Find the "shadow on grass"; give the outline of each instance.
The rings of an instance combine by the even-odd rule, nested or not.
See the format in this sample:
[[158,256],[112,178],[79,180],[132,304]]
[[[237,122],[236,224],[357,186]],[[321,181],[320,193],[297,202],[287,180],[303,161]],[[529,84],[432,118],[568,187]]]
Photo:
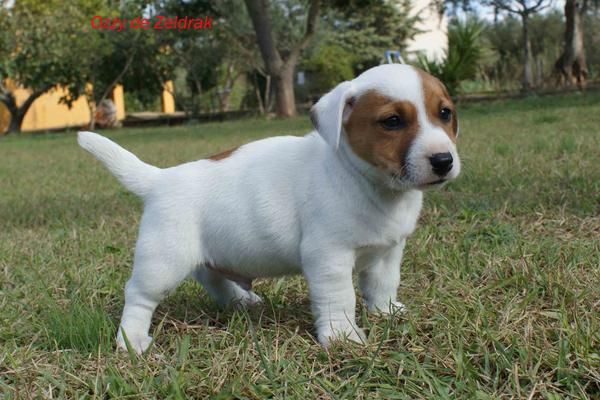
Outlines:
[[[160,303],[155,313],[151,330],[163,323],[161,336],[170,333],[178,335],[190,330],[211,328],[221,330],[225,332],[233,330],[232,325],[240,324],[244,325],[242,332],[246,332],[249,328],[247,324],[249,318],[256,329],[272,331],[279,329],[303,332],[313,335],[312,317],[307,291],[296,293],[298,278],[289,277],[282,280],[262,280],[254,291],[263,298],[263,304],[245,309],[241,309],[231,306],[223,308],[211,299],[201,285],[193,281],[187,281]],[[284,287],[285,299],[281,298],[275,288],[281,281]]]
[[[211,299],[197,282],[187,281],[160,303],[153,317],[150,334],[156,333],[156,339],[160,342],[171,336],[179,337],[189,333],[206,334],[206,328],[215,333],[248,332],[250,328],[263,332],[270,332],[282,330],[293,332],[297,331],[307,337],[314,335],[308,295],[291,297],[288,302],[281,302],[274,294],[273,298],[263,295],[264,304],[247,309],[240,309],[233,307],[222,308]],[[47,305],[40,310],[39,324],[37,328],[41,335],[37,346],[50,351],[57,350],[74,350],[86,354],[109,353],[115,350],[115,339],[123,304],[119,301],[109,304],[88,304],[85,299],[74,297],[61,304],[53,299],[48,299]]]

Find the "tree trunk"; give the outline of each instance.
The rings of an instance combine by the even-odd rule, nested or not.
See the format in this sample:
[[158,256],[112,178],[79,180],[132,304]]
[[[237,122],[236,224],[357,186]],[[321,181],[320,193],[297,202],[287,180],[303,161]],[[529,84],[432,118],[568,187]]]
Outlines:
[[582,15],[583,11],[581,2],[576,0],[567,0],[565,4],[565,15],[566,21],[563,52],[555,64],[555,72],[558,73],[559,83],[568,85],[569,86],[576,82],[580,89],[584,88],[588,73],[583,42]]
[[285,117],[290,117],[295,116],[297,112],[296,110],[294,88],[294,66],[290,65],[285,65],[280,71],[279,75],[275,76],[274,82],[276,94],[276,112],[278,116]]
[[10,116],[9,124],[7,130],[4,134],[7,135],[13,132],[18,132],[19,130],[20,124],[18,120],[18,108],[16,104],[16,101],[12,93],[7,91],[3,91],[3,92],[0,96],[2,103],[5,104]]
[[26,112],[22,112],[22,110],[18,110],[16,114],[11,114],[11,119],[6,134],[13,132],[20,132],[21,130],[21,126],[25,116]]
[[93,130],[95,129],[96,121],[96,107],[95,102],[92,97],[87,97],[88,109],[90,116],[90,121],[88,127],[89,130]]
[[20,132],[25,115],[35,100],[51,88],[44,88],[40,90],[32,92],[29,97],[25,100],[21,106],[17,106],[15,96],[9,92],[4,92],[0,94],[0,99],[6,106],[10,114],[10,121],[5,136],[13,132]]
[[529,20],[529,15],[526,13],[521,14],[522,19],[523,41],[523,51],[524,49],[523,58],[523,64],[522,91],[526,93],[530,91],[532,87],[532,55],[531,44],[529,34],[529,28],[528,24]]
[[228,63],[226,70],[226,75],[224,84],[221,90],[217,91],[219,98],[219,106],[220,112],[225,112],[229,110],[229,102],[233,88],[235,83],[238,79],[241,74],[240,72],[235,72],[234,70],[235,68],[233,63]]
[[282,117],[290,117],[296,115],[296,111],[294,91],[294,69],[299,58],[301,51],[305,49],[314,34],[320,6],[320,0],[311,0],[306,21],[306,29],[303,37],[292,49],[288,49],[282,54],[286,54],[285,60],[276,46],[269,14],[268,0],[245,0],[246,6],[256,33],[257,43],[265,65],[267,74],[272,76],[275,92],[276,114]]

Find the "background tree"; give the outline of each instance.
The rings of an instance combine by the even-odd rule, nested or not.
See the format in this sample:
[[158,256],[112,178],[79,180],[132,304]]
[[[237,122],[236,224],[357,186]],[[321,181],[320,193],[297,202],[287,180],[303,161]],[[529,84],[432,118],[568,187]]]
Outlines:
[[584,38],[584,46],[589,75],[587,79],[597,79],[600,71],[600,52],[596,50],[600,49],[600,1],[592,3],[596,7],[590,7],[588,12],[583,17],[583,21],[582,26]]
[[[275,94],[276,112],[279,117],[290,117],[296,115],[296,109],[294,91],[294,69],[300,57],[301,53],[308,45],[314,34],[320,9],[320,0],[310,0],[306,14],[303,7],[299,7],[291,2],[278,2],[272,5],[266,0],[244,0],[254,28],[259,49],[264,61],[266,71],[273,79]],[[291,41],[284,34],[275,38],[275,27],[273,23],[272,13],[285,13],[289,21],[287,32],[293,33],[291,21],[295,19],[302,19],[302,15],[306,15],[305,20],[305,28],[301,38]]]
[[[85,50],[77,50],[80,60],[70,82],[66,87],[69,94],[63,99],[68,105],[83,94],[86,98],[90,109],[90,128],[95,127],[95,107],[108,99],[116,85],[122,84],[125,91],[136,94],[143,102],[149,102],[161,93],[164,82],[172,77],[172,61],[170,56],[171,48],[162,30],[148,29],[147,30],[126,28],[119,32],[111,30],[93,29],[90,24],[85,24],[76,40],[81,43],[74,48],[85,46]],[[146,4],[142,1],[125,3],[116,9],[111,2],[103,2],[102,11],[89,9],[86,13],[86,22],[96,15],[125,17],[129,22],[136,17],[144,15]]]
[[305,55],[298,68],[306,73],[305,84],[297,87],[297,101],[314,101],[342,80],[350,79],[369,68],[380,64],[385,50],[405,50],[408,41],[417,33],[416,24],[420,19],[418,15],[414,15],[411,2],[407,0],[392,2],[384,0],[337,0],[329,3],[323,8],[317,31],[311,45],[306,50]]
[[413,13],[414,2],[410,0],[399,0],[394,2],[383,0],[336,0],[331,3],[330,11],[324,16],[325,24],[328,29],[327,35],[324,39],[325,43],[332,43],[355,55],[353,65],[354,73],[358,74],[369,68],[380,64],[385,50],[405,50],[408,40],[421,32],[415,27],[421,19],[417,13]]
[[[57,1],[40,2],[36,1],[18,1],[10,8],[0,3],[0,23],[2,27],[0,35],[0,100],[6,107],[10,114],[10,120],[7,133],[20,131],[25,115],[35,100],[58,85],[69,85],[76,74],[81,54],[75,55],[76,48],[73,43],[80,31],[82,16],[81,9],[69,1],[60,8]],[[31,93],[19,106],[11,88],[5,85],[9,82],[27,88]]]
[[[95,106],[108,98],[117,84],[123,84],[125,89],[147,99],[159,95],[164,81],[170,77],[169,48],[161,38],[160,31],[124,29],[120,32],[92,28],[89,22],[93,15],[130,18],[143,15],[146,5],[143,1],[126,2],[121,8],[117,3],[101,0],[77,0],[66,2],[55,0],[42,1],[30,0],[19,0],[12,8],[0,7],[0,16],[7,25],[0,37],[0,98],[12,115],[8,132],[19,130],[27,110],[39,96],[58,86],[67,90],[61,101],[70,107],[80,96],[85,96],[89,104],[91,127],[95,124]],[[7,78],[29,90],[31,95],[18,107],[13,92],[3,84]]]
[[522,89],[525,92],[529,92],[533,86],[532,59],[531,38],[530,40],[529,21],[531,16],[550,6],[553,0],[491,0],[491,4],[498,9],[506,11],[519,16],[522,24],[522,40],[523,62]]
[[[592,1],[588,0],[566,0],[564,8],[565,19],[564,50],[558,59],[555,64],[555,68],[563,84],[571,85],[574,79],[580,88],[584,87],[588,75],[588,71],[584,47],[584,33],[582,25],[584,16]],[[593,2],[597,5],[598,1]]]
[[[220,22],[219,29],[207,34],[192,30],[166,30],[161,33],[168,43],[170,53],[173,58],[172,67],[175,73],[175,89],[173,93],[177,107],[196,117],[201,111],[203,98],[209,96],[209,91],[218,86],[219,69],[223,62],[224,47],[220,41],[215,37],[223,28]],[[220,21],[223,16],[216,8],[214,2],[202,0],[187,1],[175,0],[162,1],[156,4],[156,15],[178,16],[199,16],[208,15]]]

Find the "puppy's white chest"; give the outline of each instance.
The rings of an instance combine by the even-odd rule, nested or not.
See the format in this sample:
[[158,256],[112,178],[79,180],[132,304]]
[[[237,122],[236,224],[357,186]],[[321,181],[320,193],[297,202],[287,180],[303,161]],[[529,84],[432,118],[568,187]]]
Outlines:
[[406,192],[397,203],[372,213],[371,217],[365,225],[357,225],[359,229],[364,230],[365,235],[362,242],[358,247],[374,247],[385,248],[399,244],[415,230],[422,205],[422,192],[418,191]]

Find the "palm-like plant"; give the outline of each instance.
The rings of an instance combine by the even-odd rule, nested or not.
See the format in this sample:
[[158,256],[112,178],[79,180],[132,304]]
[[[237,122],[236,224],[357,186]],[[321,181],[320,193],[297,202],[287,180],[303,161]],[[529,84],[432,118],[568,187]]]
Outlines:
[[448,34],[448,48],[445,57],[442,61],[432,60],[427,59],[425,55],[422,54],[418,56],[418,63],[420,67],[438,78],[445,83],[451,95],[457,94],[460,88],[461,81],[475,77],[477,72],[478,64],[482,57],[483,52],[481,43],[479,39],[485,25],[474,19],[468,19],[464,21],[455,20],[449,27]]

